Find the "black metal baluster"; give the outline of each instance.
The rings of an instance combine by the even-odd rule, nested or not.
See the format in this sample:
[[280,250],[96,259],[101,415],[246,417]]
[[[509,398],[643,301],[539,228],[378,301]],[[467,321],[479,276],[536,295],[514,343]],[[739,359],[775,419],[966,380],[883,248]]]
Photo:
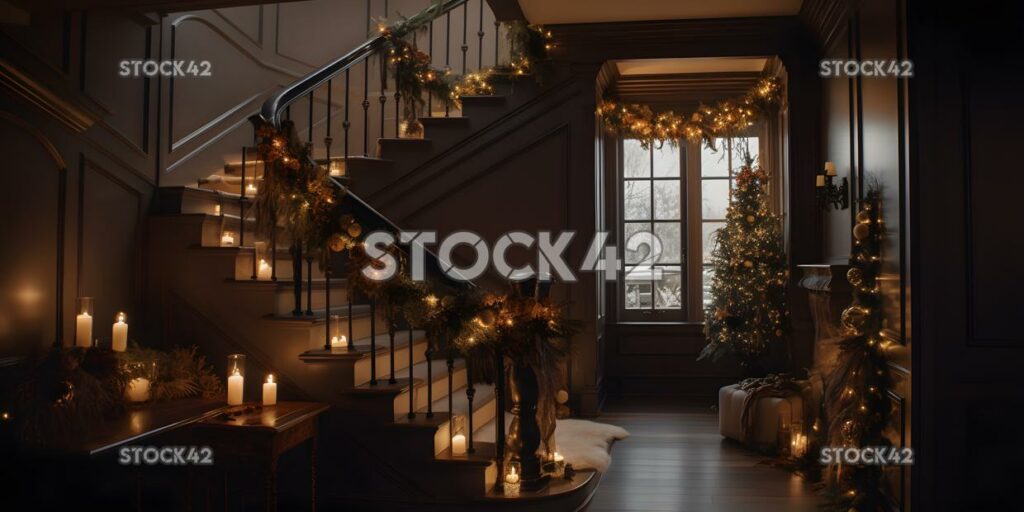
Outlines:
[[354,351],[353,326],[352,320],[351,322],[354,296],[354,290],[352,284],[347,281],[347,295],[346,299],[347,305],[347,314],[349,319],[348,326],[347,347],[349,351]]
[[276,212],[272,215],[273,223],[272,221],[271,244],[271,281],[277,281],[276,271],[277,251],[276,252],[277,244],[276,246],[277,230],[277,217]]
[[[387,98],[385,92],[387,89],[387,67],[386,56],[382,54],[380,57],[381,65],[381,90],[378,99],[380,106],[380,139],[385,138],[385,114]],[[381,148],[378,145],[378,154]],[[379,153],[378,156],[382,156]]]
[[345,69],[345,89],[344,112],[343,128],[344,132],[344,150],[343,159],[344,157],[345,170],[344,174],[348,177],[349,171],[348,165],[349,145],[349,131],[350,127],[349,114],[349,95],[350,69]]
[[[500,26],[500,22],[495,18],[494,25],[495,33],[494,56],[494,66],[497,67],[499,62],[499,54]],[[503,474],[502,472],[498,474]]]
[[[429,24],[428,37],[428,53],[430,57],[431,63],[431,69],[433,69],[433,49],[434,19],[431,19]],[[428,89],[427,108],[427,116],[433,116],[432,105],[432,92]]]
[[467,52],[469,47],[467,43],[468,25],[468,2],[463,4],[463,28],[462,33],[463,33],[461,49],[462,53],[462,73],[464,76],[467,72]]
[[307,270],[307,307],[305,313],[308,316],[313,316],[314,314],[312,307],[312,272],[313,256],[311,252],[306,256]]
[[293,242],[289,251],[292,257],[293,285],[295,306],[292,312],[293,316],[302,316],[302,307],[301,303],[302,297],[302,250],[301,245],[297,242]]
[[468,404],[467,415],[467,453],[471,454],[475,453],[473,438],[473,425],[474,407],[473,405],[475,393],[475,389],[473,385],[473,379],[471,359],[469,354],[464,355],[466,367],[467,382],[466,395]]
[[453,381],[454,361],[452,348],[449,340],[446,338],[447,357],[446,361],[448,374],[448,379],[447,408],[449,415],[449,441],[451,447],[451,441],[455,434],[454,429],[454,419],[455,417],[453,407]]
[[485,33],[483,29],[484,5],[484,0],[480,0],[479,11],[479,23],[477,35],[478,37],[478,70],[482,69],[483,49],[483,40]]
[[427,383],[427,405],[426,418],[433,418],[432,401],[432,360],[433,352],[431,340],[427,339],[427,345],[425,350],[425,354],[427,373],[426,381]]
[[[450,55],[451,41],[450,43],[451,35],[451,11],[446,12],[446,25],[445,48],[445,67],[446,73],[450,71]],[[449,117],[450,111],[448,100],[445,103],[445,117]]]
[[495,440],[496,458],[498,466],[498,475],[504,475],[504,469],[503,465],[505,449],[505,388],[506,382],[505,377],[504,356],[500,349],[496,352],[495,371],[495,377],[496,413],[496,435]]
[[401,123],[401,103],[400,101],[402,96],[400,90],[400,83],[399,79],[401,70],[402,62],[400,61],[396,63],[395,84],[395,92],[394,96],[396,116],[395,137],[400,139],[401,135],[400,131]]
[[364,60],[364,95],[362,103],[364,118],[363,134],[364,136],[364,148],[363,156],[368,158],[368,111],[370,104],[368,97],[368,83],[370,59],[368,58]]
[[[247,153],[247,148],[243,146],[242,151],[241,174],[241,192],[239,200],[239,241],[238,246],[243,248],[244,244],[245,223],[246,179]],[[222,206],[222,215],[225,213]]]
[[[370,304],[370,336],[371,370],[371,376],[370,385],[377,385],[376,372],[376,300],[371,297]],[[350,317],[348,322],[352,323],[352,318]]]
[[[327,251],[328,256],[327,261],[327,265],[324,270],[325,280],[325,305],[326,309],[325,318],[325,335],[324,350],[329,351],[332,349],[331,343],[330,306],[330,278],[331,274],[330,255],[330,251],[329,247],[326,247],[321,250]],[[351,315],[348,320],[351,324]]]
[[[408,418],[413,418],[417,415],[415,414],[414,385],[414,368],[413,339],[413,328],[410,322],[408,326],[409,343],[408,368],[409,390],[409,407]],[[429,390],[430,383],[428,379],[427,385]]]
[[389,366],[390,364],[389,372],[389,376],[388,380],[389,384],[393,384],[397,383],[395,372],[395,335],[396,323],[389,320],[388,324],[389,328]]

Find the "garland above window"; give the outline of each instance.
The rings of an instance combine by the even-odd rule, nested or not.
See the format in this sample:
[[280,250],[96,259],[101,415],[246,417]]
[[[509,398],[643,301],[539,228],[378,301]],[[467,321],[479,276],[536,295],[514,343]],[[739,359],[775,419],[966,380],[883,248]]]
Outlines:
[[777,78],[765,76],[760,79],[743,97],[720,102],[715,106],[702,105],[688,117],[669,111],[657,113],[648,105],[618,103],[607,99],[598,104],[597,112],[608,130],[623,137],[639,140],[645,149],[656,143],[660,146],[666,142],[677,144],[679,140],[685,139],[694,142],[704,141],[710,148],[715,137],[732,137],[752,125],[765,113],[777,104],[781,96],[781,84]]

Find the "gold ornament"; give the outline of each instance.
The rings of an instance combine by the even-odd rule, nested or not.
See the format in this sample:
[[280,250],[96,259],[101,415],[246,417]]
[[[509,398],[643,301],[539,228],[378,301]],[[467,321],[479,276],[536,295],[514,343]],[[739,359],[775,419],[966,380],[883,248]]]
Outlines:
[[853,334],[860,333],[861,328],[863,327],[870,313],[868,309],[861,306],[855,306],[851,306],[844,310],[841,316],[841,324],[848,333]]
[[748,215],[747,217],[746,215],[746,220],[748,223],[752,223],[755,221],[755,217],[752,215]]
[[347,228],[346,230],[349,236],[353,238],[357,238],[362,234],[362,230],[361,225],[357,222],[352,222]]
[[496,320],[496,316],[493,310],[488,309],[481,312],[478,318],[481,325],[485,327],[489,327],[493,325]]
[[848,270],[847,275],[847,279],[850,284],[855,287],[859,287],[863,282],[863,274],[860,268],[854,267]]
[[725,309],[717,309],[715,313],[715,318],[718,320],[722,320],[728,316],[728,314]]
[[863,224],[870,222],[870,214],[865,210],[861,210],[863,211],[858,212],[856,216],[856,222]]
[[744,267],[748,268],[752,268],[753,266],[753,265],[752,261],[749,260],[745,260],[743,263]]
[[869,236],[870,232],[870,228],[868,224],[861,223],[856,225],[853,229],[853,235],[855,239],[860,240],[864,240]]
[[346,246],[346,241],[340,234],[335,234],[330,237],[328,244],[331,251],[336,252],[340,252],[344,250]]

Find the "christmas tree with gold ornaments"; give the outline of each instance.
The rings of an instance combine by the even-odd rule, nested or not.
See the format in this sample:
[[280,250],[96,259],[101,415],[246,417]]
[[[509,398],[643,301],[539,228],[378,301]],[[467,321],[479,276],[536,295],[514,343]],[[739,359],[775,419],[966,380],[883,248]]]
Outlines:
[[710,288],[711,300],[705,311],[705,332],[707,343],[699,358],[717,360],[726,355],[733,355],[748,369],[757,366],[773,344],[781,342],[788,332],[789,313],[784,292],[788,275],[784,250],[780,216],[770,210],[768,194],[769,173],[755,164],[747,153],[744,163],[736,176],[724,227],[715,232],[711,263],[714,271]]

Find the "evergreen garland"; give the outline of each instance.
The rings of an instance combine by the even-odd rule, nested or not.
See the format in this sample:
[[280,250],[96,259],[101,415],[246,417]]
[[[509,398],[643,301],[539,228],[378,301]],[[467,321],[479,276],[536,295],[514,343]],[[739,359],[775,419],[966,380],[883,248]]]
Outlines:
[[713,275],[711,285],[712,300],[705,312],[705,334],[708,341],[699,358],[717,360],[728,353],[734,355],[748,368],[755,366],[773,343],[783,341],[789,330],[789,315],[785,293],[788,271],[783,245],[780,216],[770,211],[767,190],[769,174],[759,167],[755,167],[748,153],[745,163],[735,178],[736,185],[732,193],[726,217],[726,225],[715,233],[716,242],[712,254]]
[[[885,352],[893,343],[881,337],[883,321],[878,280],[881,269],[881,247],[884,231],[881,215],[881,191],[874,185],[867,193],[853,229],[852,267],[846,275],[854,291],[854,302],[842,313],[841,324],[846,338],[841,342],[837,365],[828,377],[825,400],[828,422],[825,437],[831,447],[875,447],[892,445],[883,433],[889,422],[892,406],[888,395],[893,383]],[[829,510],[866,512],[887,509],[881,490],[883,467],[876,465],[836,466],[830,468],[825,491]]]

